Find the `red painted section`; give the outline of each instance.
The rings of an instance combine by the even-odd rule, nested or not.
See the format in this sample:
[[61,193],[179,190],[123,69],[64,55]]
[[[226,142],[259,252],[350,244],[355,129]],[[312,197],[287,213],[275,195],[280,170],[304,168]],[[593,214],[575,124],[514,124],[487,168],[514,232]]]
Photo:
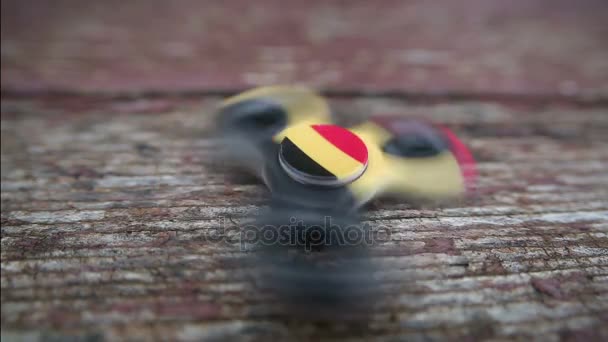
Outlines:
[[336,125],[312,125],[312,128],[316,131],[328,141],[353,158],[363,164],[366,164],[368,160],[368,153],[367,148],[363,141],[356,135],[347,129]]
[[471,192],[474,188],[477,177],[476,163],[472,154],[466,145],[449,129],[445,127],[440,127],[444,134],[449,140],[451,150],[459,164],[464,180],[467,192]]

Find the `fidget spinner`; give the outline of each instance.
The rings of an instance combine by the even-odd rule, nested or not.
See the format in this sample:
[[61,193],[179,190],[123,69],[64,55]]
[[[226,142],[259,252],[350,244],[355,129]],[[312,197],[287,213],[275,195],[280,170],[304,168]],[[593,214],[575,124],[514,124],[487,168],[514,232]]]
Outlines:
[[387,195],[426,200],[438,200],[459,197],[471,191],[476,176],[473,158],[468,149],[449,129],[420,120],[387,116],[374,116],[369,120],[348,129],[332,123],[330,108],[324,98],[309,88],[297,86],[272,86],[252,89],[224,100],[219,109],[219,129],[226,143],[229,159],[246,168],[262,179],[271,191],[273,199],[279,203],[309,208],[320,208],[334,212],[351,212],[378,196]]
[[[332,233],[332,225],[341,230],[343,236],[347,236],[351,227],[362,226],[356,212],[362,205],[379,196],[390,195],[411,199],[440,200],[462,196],[471,189],[475,178],[474,161],[466,146],[448,129],[419,120],[387,116],[374,116],[369,120],[353,127],[345,128],[332,122],[330,109],[325,99],[309,88],[295,86],[258,87],[227,99],[220,105],[218,123],[224,149],[222,154],[225,159],[245,168],[262,179],[272,193],[269,211],[256,220],[256,226],[270,229],[281,228],[294,222],[299,222],[289,236],[305,236],[303,244],[295,244],[297,248],[315,243],[315,233],[323,241],[322,250],[347,263],[334,268],[335,261],[325,266],[312,262],[305,253],[286,253],[292,245],[262,243],[257,267],[260,286],[281,295],[282,301],[291,305],[288,312],[293,313],[309,308],[314,318],[325,312],[334,317],[341,317],[346,313],[363,312],[378,299],[380,284],[372,275],[376,267],[367,256],[367,248],[362,245],[327,242]],[[325,219],[329,217],[333,220],[328,228]]]

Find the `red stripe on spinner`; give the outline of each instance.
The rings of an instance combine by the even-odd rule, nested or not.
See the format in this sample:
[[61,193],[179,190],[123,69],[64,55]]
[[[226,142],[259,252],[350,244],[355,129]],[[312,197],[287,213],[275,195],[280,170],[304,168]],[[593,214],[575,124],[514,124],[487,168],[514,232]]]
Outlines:
[[354,159],[363,164],[366,164],[368,160],[368,152],[365,144],[358,136],[347,129],[336,125],[331,125],[312,125],[311,127],[325,139],[333,145]]
[[439,126],[439,127],[447,137],[450,142],[451,150],[458,162],[464,179],[466,188],[468,192],[474,190],[477,177],[478,177],[475,160],[472,154],[466,145],[449,129],[447,127]]

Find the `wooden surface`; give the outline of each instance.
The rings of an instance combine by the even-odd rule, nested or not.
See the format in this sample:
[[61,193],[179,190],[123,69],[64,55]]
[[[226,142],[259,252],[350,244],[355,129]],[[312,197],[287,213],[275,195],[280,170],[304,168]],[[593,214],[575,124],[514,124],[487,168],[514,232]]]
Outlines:
[[[192,340],[369,340],[499,340],[596,341],[608,339],[608,165],[607,44],[600,38],[606,29],[605,1],[513,1],[467,1],[446,7],[420,2],[382,2],[373,9],[361,2],[342,7],[341,2],[300,4],[282,14],[276,2],[264,2],[266,10],[242,9],[245,2],[178,2],[175,6],[133,1],[116,12],[113,2],[56,2],[54,6],[24,1],[2,1],[1,204],[1,312],[2,340]],[[476,197],[452,205],[413,207],[394,201],[375,201],[370,207],[365,221],[391,229],[391,242],[372,246],[373,259],[382,266],[373,276],[381,280],[385,297],[374,306],[370,319],[362,323],[289,321],[276,299],[259,291],[247,265],[251,256],[233,242],[212,242],[204,237],[220,225],[236,227],[262,207],[267,191],[260,184],[234,176],[230,169],[213,161],[212,116],[221,94],[254,84],[299,80],[327,88],[340,123],[351,124],[375,113],[425,117],[450,126],[469,145],[478,161],[480,177]],[[363,57],[349,59],[342,55],[353,48]],[[380,18],[377,25],[364,25],[367,17]],[[244,14],[239,20],[227,21],[235,11]]]
[[604,324],[608,314],[608,179],[606,173],[608,162],[606,109],[551,106],[533,108],[480,102],[417,104],[387,99],[341,99],[333,102],[339,112],[364,113],[374,109],[384,109],[409,115],[421,113],[455,128],[471,146],[480,163],[479,198],[451,207],[413,209],[404,204],[378,202],[368,214],[369,221],[391,228],[392,242],[374,247],[374,254],[384,266],[376,276],[385,279],[390,301],[379,304],[368,326],[303,325],[278,319],[272,305],[259,298],[245,269],[234,266],[248,256],[233,243],[207,243],[203,235],[225,218],[236,225],[263,200],[265,190],[259,185],[232,181],[210,163],[213,150],[209,135],[214,98],[181,101],[165,100],[174,109],[138,114],[120,110],[143,107],[147,100],[91,101],[92,108],[74,113],[73,106],[86,107],[84,99],[53,100],[3,100],[2,130],[2,318],[3,332],[107,337],[174,338],[280,337],[359,336],[434,338],[524,338],[529,336],[550,340],[576,335],[597,337],[608,332]]

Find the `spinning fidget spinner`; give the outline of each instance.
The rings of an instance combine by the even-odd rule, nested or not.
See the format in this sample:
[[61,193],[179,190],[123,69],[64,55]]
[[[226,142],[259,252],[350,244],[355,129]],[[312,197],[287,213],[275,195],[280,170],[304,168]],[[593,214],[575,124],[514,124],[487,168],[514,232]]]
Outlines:
[[259,176],[270,189],[274,200],[280,203],[339,212],[351,212],[379,195],[389,195],[417,199],[437,200],[458,197],[471,190],[476,176],[474,161],[467,147],[448,129],[423,121],[400,117],[376,116],[365,122],[350,128],[345,128],[332,123],[329,106],[322,96],[307,88],[296,86],[273,86],[257,88],[226,99],[219,109],[219,128],[227,144],[229,158]]
[[[343,237],[361,224],[355,210],[374,198],[383,195],[393,195],[414,199],[440,200],[462,196],[472,187],[475,176],[474,161],[467,148],[450,130],[423,121],[389,116],[375,116],[366,122],[347,129],[332,123],[330,109],[324,98],[308,88],[292,86],[259,87],[227,99],[220,106],[218,121],[224,149],[223,157],[245,168],[263,180],[271,192],[270,210],[255,221],[258,228],[274,230],[295,223],[294,230],[288,233],[289,243],[262,243],[256,269],[260,286],[281,295],[284,302],[291,306],[288,312],[310,314],[316,318],[322,313],[334,318],[348,313],[363,312],[381,295],[380,285],[372,275],[377,267],[367,255],[366,244],[346,243],[333,235],[332,228],[337,227]],[[313,262],[305,253],[285,253],[292,247],[313,246],[332,256],[329,264]],[[293,236],[305,238],[294,244],[290,241]],[[329,227],[325,220],[328,216],[331,220]],[[364,226],[361,234],[370,232]]]

